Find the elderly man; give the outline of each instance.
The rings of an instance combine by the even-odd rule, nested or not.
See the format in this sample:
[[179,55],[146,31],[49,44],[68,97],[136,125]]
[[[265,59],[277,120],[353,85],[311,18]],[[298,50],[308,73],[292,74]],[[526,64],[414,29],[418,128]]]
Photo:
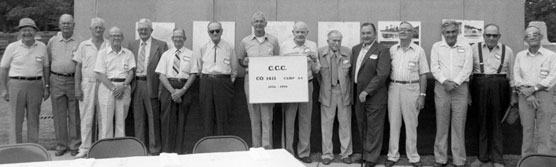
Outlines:
[[57,141],[56,156],[61,156],[66,152],[71,150],[71,155],[76,156],[80,141],[78,104],[75,95],[75,81],[74,77],[75,71],[75,62],[72,60],[73,56],[73,52],[75,52],[79,43],[73,36],[74,24],[73,17],[68,14],[63,14],[59,20],[59,27],[61,31],[61,35],[55,36],[50,39],[47,45],[47,49],[50,62],[50,68],[49,72],[54,75],[50,75],[51,94],[52,98],[51,98],[54,121],[55,132]]
[[38,143],[39,121],[39,117],[42,100],[46,100],[49,96],[49,62],[47,52],[47,48],[45,44],[39,41],[35,41],[35,33],[39,30],[32,19],[28,18],[24,18],[19,21],[18,28],[21,40],[11,43],[7,46],[0,62],[0,94],[3,99],[9,102],[10,106],[10,126],[9,143],[23,143],[22,134],[22,125],[25,117],[27,120],[27,142],[32,143]]
[[135,78],[132,83],[132,93],[133,115],[135,127],[135,136],[147,146],[149,153],[154,155],[159,154],[161,150],[160,103],[158,95],[159,93],[159,75],[155,71],[162,53],[169,49],[166,43],[152,37],[151,35],[153,31],[151,20],[142,18],[144,19],[139,19],[137,32],[138,32],[140,39],[131,42],[128,47],[135,56],[136,63],[137,67],[135,71]]
[[363,153],[362,157],[366,167],[371,167],[376,165],[382,146],[384,123],[386,113],[387,93],[386,82],[390,73],[391,62],[390,53],[388,48],[376,42],[376,29],[373,23],[363,23],[361,26],[361,43],[353,47],[352,52],[351,67],[351,76],[353,76],[354,86],[355,111],[359,133],[363,147]]
[[284,56],[293,55],[307,55],[308,73],[308,93],[309,101],[305,103],[285,103],[282,105],[285,121],[285,147],[290,153],[294,154],[293,146],[294,128],[296,116],[299,116],[298,121],[299,129],[298,133],[299,141],[297,147],[297,153],[299,158],[306,163],[311,163],[310,154],[310,145],[311,123],[312,108],[313,102],[312,96],[313,90],[313,73],[318,73],[320,69],[320,64],[317,55],[317,46],[315,42],[306,39],[309,32],[307,24],[303,22],[295,22],[292,32],[294,36],[293,40],[284,41],[280,46],[280,55]]
[[93,122],[93,118],[95,114],[96,93],[98,89],[99,84],[97,81],[94,69],[98,51],[110,47],[108,40],[104,38],[104,30],[105,32],[104,20],[100,18],[93,18],[89,27],[92,37],[89,39],[80,43],[74,55],[73,59],[76,63],[75,70],[75,95],[79,102],[80,120],[81,126],[80,130],[81,134],[81,144],[79,148],[79,153],[74,157],[79,158],[85,158],[92,143]]
[[133,78],[134,74],[133,70],[136,66],[136,62],[133,53],[129,50],[122,47],[122,41],[124,40],[124,36],[119,27],[112,27],[109,32],[110,47],[100,50],[97,57],[94,70],[96,73],[97,79],[103,84],[98,88],[99,116],[99,139],[125,136],[125,121],[131,100],[131,91],[129,85]]
[[188,113],[193,109],[193,99],[196,95],[192,92],[199,92],[191,88],[193,83],[194,83],[196,76],[195,74],[190,74],[191,66],[190,62],[192,58],[193,52],[184,46],[186,39],[185,30],[177,28],[173,30],[172,39],[175,47],[163,53],[163,54],[156,68],[156,72],[160,75],[160,81],[164,87],[161,91],[161,102],[162,106],[161,119],[161,128],[163,132],[162,141],[162,151],[166,152],[185,153],[183,145],[185,137],[185,127]]
[[420,158],[417,149],[417,135],[418,117],[420,110],[424,107],[425,101],[427,81],[426,75],[429,71],[429,67],[423,47],[417,45],[412,42],[413,36],[415,32],[414,27],[408,22],[401,22],[398,31],[400,43],[394,45],[390,48],[390,52],[392,61],[391,68],[392,71],[390,76],[391,82],[388,91],[388,118],[390,126],[389,150],[387,156],[386,167],[392,166],[400,159],[399,148],[399,140],[402,121],[405,125],[406,135],[406,155],[412,165],[417,167],[421,167]]
[[211,21],[207,27],[207,32],[211,39],[210,41],[201,45],[198,50],[194,51],[194,55],[191,63],[192,68],[190,72],[200,75],[200,94],[199,98],[201,111],[204,117],[205,136],[218,135],[224,135],[229,134],[228,115],[232,110],[232,101],[234,93],[233,83],[237,75],[237,71],[238,63],[233,46],[221,38],[223,30],[221,22]]
[[328,165],[334,159],[332,139],[334,119],[337,116],[339,124],[339,136],[341,147],[340,155],[343,162],[347,164],[352,164],[350,156],[352,153],[351,126],[352,85],[352,80],[350,74],[351,60],[351,49],[341,46],[342,39],[342,35],[338,30],[333,30],[328,33],[327,46],[318,49],[319,61],[321,65],[320,73],[317,78],[320,84],[320,90],[319,101],[321,105],[322,152],[322,159],[323,164]]
[[431,52],[431,71],[436,81],[434,90],[435,94],[436,118],[436,134],[434,151],[435,159],[435,166],[441,166],[446,164],[448,160],[447,153],[447,143],[449,130],[451,130],[451,147],[453,160],[453,164],[457,166],[464,166],[466,163],[465,138],[464,133],[469,96],[468,83],[473,66],[473,59],[471,46],[464,42],[456,40],[460,32],[458,22],[450,21],[441,24],[442,34],[445,40],[437,42],[433,45]]
[[[510,86],[513,63],[514,58],[512,49],[505,45],[498,42],[501,36],[498,25],[493,24],[489,24],[484,27],[484,32],[483,36],[485,41],[472,46],[473,52],[473,77],[471,82],[472,110],[475,117],[478,118],[475,122],[477,123],[479,150],[478,159],[471,164],[474,166],[479,166],[483,163],[492,161],[495,167],[503,166],[503,140],[501,122],[505,109],[509,106],[511,97],[511,90]],[[515,98],[511,100],[517,102]]]
[[[239,65],[247,69],[246,70],[244,85],[244,88],[247,101],[249,101],[249,83],[247,78],[249,78],[248,71],[248,65],[249,57],[268,56],[279,55],[280,50],[277,38],[265,32],[265,28],[267,24],[266,17],[263,12],[259,11],[254,13],[252,17],[251,24],[254,30],[252,34],[245,37],[240,44],[237,53]],[[250,117],[252,134],[252,147],[263,147],[266,149],[272,149],[272,130],[273,108],[274,104],[270,103],[264,103],[262,104],[248,104],[248,109]]]
[[556,53],[548,50],[541,46],[541,41],[544,36],[537,27],[531,26],[526,28],[524,40],[528,45],[528,49],[520,52],[516,55],[513,73],[515,87],[518,93],[518,98],[520,118],[523,129],[522,150],[521,157],[534,153],[548,153],[552,150],[550,146],[551,138],[550,124],[554,109],[553,94],[556,75]]

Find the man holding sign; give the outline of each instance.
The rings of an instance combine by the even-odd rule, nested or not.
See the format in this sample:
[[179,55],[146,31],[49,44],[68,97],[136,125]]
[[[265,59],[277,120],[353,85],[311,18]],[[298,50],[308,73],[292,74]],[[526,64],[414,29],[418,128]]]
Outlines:
[[285,114],[285,147],[289,152],[293,154],[293,140],[295,119],[299,108],[299,141],[297,149],[299,158],[306,163],[311,163],[311,159],[309,158],[310,152],[310,136],[311,128],[312,100],[313,85],[312,80],[313,78],[312,73],[318,73],[320,69],[320,64],[316,54],[317,46],[315,42],[305,39],[309,31],[306,23],[302,22],[296,22],[293,29],[294,39],[286,41],[280,45],[280,55],[307,55],[308,71],[308,85],[309,89],[308,93],[309,99],[307,103],[285,103],[282,107],[282,109]]

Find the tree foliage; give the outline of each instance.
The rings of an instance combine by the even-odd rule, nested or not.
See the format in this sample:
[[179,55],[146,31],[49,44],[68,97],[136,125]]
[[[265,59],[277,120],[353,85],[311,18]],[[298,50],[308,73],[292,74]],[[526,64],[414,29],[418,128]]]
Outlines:
[[556,0],[526,0],[525,7],[525,22],[527,26],[530,21],[545,21],[547,28],[547,36],[548,40],[552,42],[556,42]]
[[13,28],[17,26],[18,22],[21,18],[28,17],[33,19],[41,30],[52,30],[57,29],[57,24],[58,18],[61,14],[66,13],[73,14],[73,10],[74,0],[2,0],[0,3],[0,26],[1,24],[0,30],[4,31],[4,32],[13,30]]

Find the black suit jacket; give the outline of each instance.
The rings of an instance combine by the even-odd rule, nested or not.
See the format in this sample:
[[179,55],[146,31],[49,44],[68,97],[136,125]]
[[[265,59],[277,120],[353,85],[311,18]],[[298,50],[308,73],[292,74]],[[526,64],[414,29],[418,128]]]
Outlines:
[[[161,56],[168,48],[166,42],[151,37],[151,44],[149,56],[149,60],[148,64],[146,68],[147,72],[147,87],[148,93],[151,98],[157,98],[161,87],[159,76],[155,71],[158,64]],[[140,45],[141,40],[139,39],[134,41],[129,44],[128,49],[132,51],[135,56],[135,60],[137,61],[138,52]],[[132,93],[135,89],[137,84],[132,84]],[[135,79],[134,79],[132,83],[135,83]]]
[[355,90],[354,100],[358,100],[359,95],[362,91],[366,91],[371,98],[367,97],[367,101],[372,103],[377,102],[382,102],[386,103],[387,93],[387,87],[386,87],[391,68],[391,60],[389,50],[390,49],[382,45],[377,42],[374,42],[368,52],[364,56],[357,76],[355,76],[356,65],[359,54],[362,48],[362,43],[357,45],[352,48],[352,68],[351,72],[352,78],[357,77],[356,92]]

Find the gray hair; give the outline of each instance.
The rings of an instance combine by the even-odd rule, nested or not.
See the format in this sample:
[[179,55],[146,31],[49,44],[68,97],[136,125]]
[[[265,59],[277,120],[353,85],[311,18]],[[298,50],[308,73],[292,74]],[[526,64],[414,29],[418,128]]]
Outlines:
[[328,39],[331,35],[335,35],[334,34],[342,36],[341,32],[337,30],[331,30],[327,35]]
[[152,24],[151,20],[145,18],[141,18],[143,19],[140,19],[138,23],[140,24],[144,24],[148,26],[148,27],[152,29]]
[[266,16],[264,13],[265,12],[259,11],[255,12],[252,16],[252,21],[251,19],[252,23],[254,21],[256,17],[260,16],[264,19],[265,23],[267,21]]
[[443,23],[442,22],[441,29],[443,32],[447,27],[452,26],[456,27],[456,29],[459,33],[460,32],[460,28],[458,23],[455,21],[447,21]]
[[90,26],[92,27],[95,23],[100,23],[104,28],[104,23],[105,23],[104,19],[100,18],[93,18],[92,17]]

